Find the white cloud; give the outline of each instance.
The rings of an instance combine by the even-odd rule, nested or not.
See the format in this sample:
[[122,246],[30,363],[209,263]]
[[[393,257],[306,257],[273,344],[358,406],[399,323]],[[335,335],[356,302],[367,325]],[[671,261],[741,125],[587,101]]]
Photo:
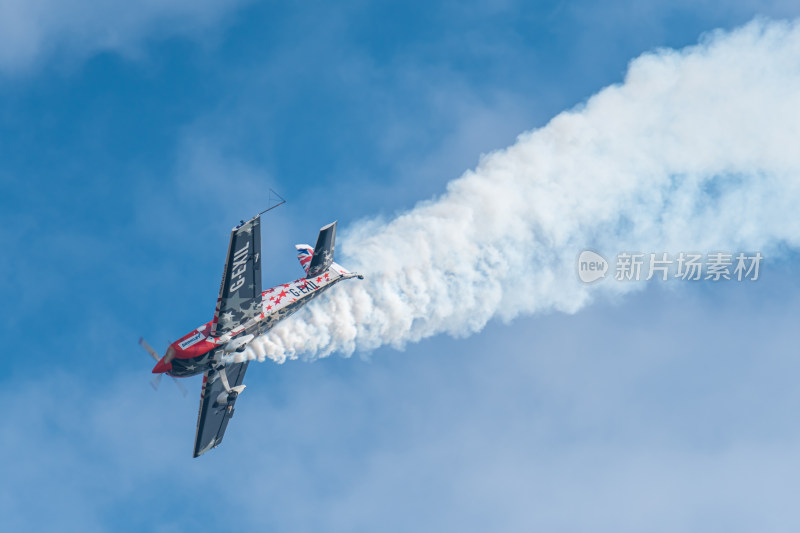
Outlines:
[[66,54],[70,56],[84,57],[102,51],[114,51],[127,54],[136,53],[146,39],[154,35],[193,35],[208,29],[218,23],[220,18],[250,0],[148,0],[141,2],[128,2],[113,0],[63,2],[56,0],[6,0],[0,4],[0,71],[8,73],[24,72],[51,55]]
[[279,360],[303,353],[327,354],[338,351],[370,350],[385,344],[399,346],[442,332],[462,336],[479,330],[493,317],[509,320],[521,314],[554,310],[575,312],[598,294],[621,294],[642,285],[614,283],[585,286],[576,279],[574,260],[588,246],[611,255],[620,251],[739,250],[772,251],[777,244],[799,245],[800,228],[792,215],[800,198],[800,157],[793,143],[800,134],[800,72],[790,67],[800,59],[800,27],[789,22],[754,22],[736,31],[709,34],[698,47],[645,54],[631,63],[624,83],[606,88],[578,109],[557,115],[546,127],[521,135],[515,145],[484,157],[477,169],[450,183],[441,199],[424,203],[386,224],[365,224],[342,235],[350,256],[341,263],[367,274],[367,281],[342,284],[295,319],[281,324],[262,340],[261,352]]

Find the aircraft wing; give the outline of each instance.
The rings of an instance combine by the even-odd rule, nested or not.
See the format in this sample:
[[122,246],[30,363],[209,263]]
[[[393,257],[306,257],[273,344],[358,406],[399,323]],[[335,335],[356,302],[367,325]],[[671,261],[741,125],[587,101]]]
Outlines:
[[215,313],[211,329],[211,335],[217,337],[226,333],[260,313],[262,300],[260,216],[256,216],[246,223],[232,230],[228,252]]
[[[209,370],[204,375],[198,419],[193,457],[197,457],[221,443],[229,421],[233,414],[233,406],[235,400],[230,404],[216,405],[216,401],[219,395],[225,390],[218,373],[214,370]],[[249,361],[226,366],[226,372],[231,388],[242,384]]]

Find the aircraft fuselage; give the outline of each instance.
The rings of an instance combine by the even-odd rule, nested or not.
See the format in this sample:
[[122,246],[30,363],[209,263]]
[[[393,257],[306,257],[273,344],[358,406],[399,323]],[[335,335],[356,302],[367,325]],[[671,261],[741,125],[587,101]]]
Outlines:
[[345,270],[334,263],[326,272],[313,279],[300,278],[289,283],[276,286],[262,292],[262,306],[260,314],[223,335],[216,337],[211,336],[211,320],[170,344],[176,353],[169,363],[164,364],[164,358],[157,364],[154,373],[162,372],[175,377],[187,377],[203,373],[214,365],[231,360],[235,357],[236,351],[243,351],[247,344],[237,346],[238,350],[231,350],[234,339],[247,335],[259,336],[269,331],[280,321],[287,317],[340,281],[358,276]]

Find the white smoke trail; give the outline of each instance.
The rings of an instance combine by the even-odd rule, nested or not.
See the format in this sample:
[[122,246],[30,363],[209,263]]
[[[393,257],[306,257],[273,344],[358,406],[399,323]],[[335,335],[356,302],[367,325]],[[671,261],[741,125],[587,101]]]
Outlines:
[[632,62],[623,84],[603,89],[580,108],[560,114],[543,128],[520,135],[515,145],[484,157],[476,169],[451,182],[442,197],[423,203],[386,224],[366,223],[350,230],[346,244],[351,255],[341,263],[366,275],[366,281],[346,281],[251,345],[248,357],[281,361],[301,355],[310,357],[372,349],[385,344],[397,347],[439,333],[465,335],[480,330],[492,317],[509,320],[522,313],[552,310],[575,312],[600,293],[618,293],[642,287],[635,283],[602,282],[591,286],[580,283],[575,272],[577,253],[588,247],[613,255],[621,251],[767,251],[779,244],[797,247],[800,240],[800,218],[796,214],[800,198],[800,29],[797,22],[755,21],[735,31],[710,33],[696,47],[645,54]]

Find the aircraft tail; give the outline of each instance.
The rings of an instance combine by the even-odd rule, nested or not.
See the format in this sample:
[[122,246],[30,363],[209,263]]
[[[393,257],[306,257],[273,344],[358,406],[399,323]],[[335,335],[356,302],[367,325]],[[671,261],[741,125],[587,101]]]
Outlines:
[[[328,270],[333,262],[336,227],[337,223],[336,221],[320,229],[319,236],[307,269],[307,279],[316,276]],[[298,247],[298,258],[300,251]]]
[[357,273],[351,272],[339,265],[333,261],[336,228],[337,222],[334,222],[320,229],[315,249],[306,244],[299,244],[295,245],[297,252],[297,257],[306,273],[306,280],[325,273],[330,269],[346,279],[354,277],[363,279],[362,275]]

